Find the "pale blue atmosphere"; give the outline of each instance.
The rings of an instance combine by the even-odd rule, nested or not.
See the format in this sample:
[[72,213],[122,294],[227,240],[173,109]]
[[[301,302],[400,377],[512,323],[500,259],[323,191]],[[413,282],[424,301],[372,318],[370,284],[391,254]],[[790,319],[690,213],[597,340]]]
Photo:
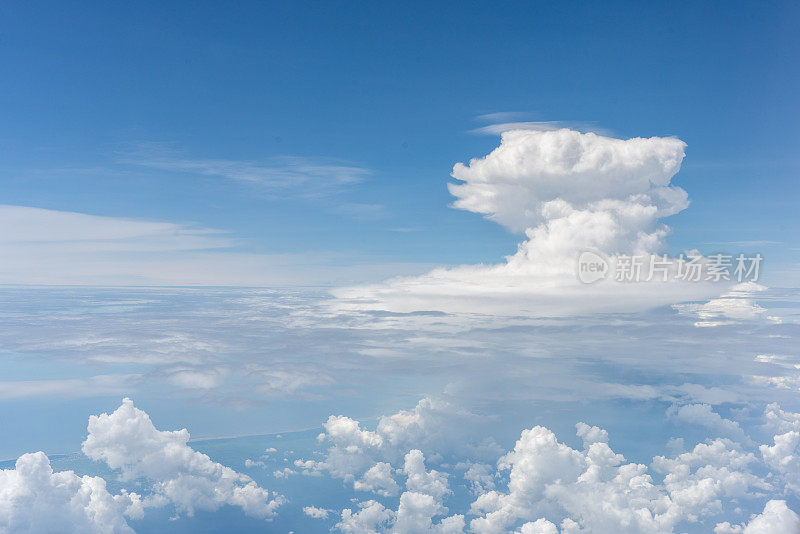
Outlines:
[[0,106],[0,533],[294,532],[535,534],[712,532],[800,534],[800,193],[799,4],[457,2],[10,3],[0,9]]

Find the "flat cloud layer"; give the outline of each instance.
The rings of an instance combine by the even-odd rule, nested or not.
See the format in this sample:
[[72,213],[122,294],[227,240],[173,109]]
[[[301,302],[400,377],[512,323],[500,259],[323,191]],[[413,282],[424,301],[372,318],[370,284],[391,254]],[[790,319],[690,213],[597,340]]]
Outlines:
[[314,252],[295,254],[268,254],[243,251],[236,248],[243,242],[222,231],[190,224],[93,215],[25,206],[0,205],[0,258],[0,284],[83,285],[230,285],[269,286],[330,283],[339,280],[378,280],[399,270],[418,273],[422,268],[413,264],[385,264],[363,260],[364,263],[342,265],[344,257],[335,254]]

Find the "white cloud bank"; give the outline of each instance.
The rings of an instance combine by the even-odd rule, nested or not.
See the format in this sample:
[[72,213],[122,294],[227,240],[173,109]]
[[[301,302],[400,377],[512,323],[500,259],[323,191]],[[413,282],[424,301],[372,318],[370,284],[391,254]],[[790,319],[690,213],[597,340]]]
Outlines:
[[763,513],[752,518],[750,522],[744,525],[732,525],[727,522],[721,523],[716,526],[714,530],[715,534],[774,534],[778,533],[795,534],[800,533],[800,517],[787,506],[786,501],[782,500],[771,500],[766,503]]
[[125,534],[133,533],[127,522],[126,518],[139,518],[144,514],[140,496],[135,493],[123,492],[115,496],[107,492],[105,480],[99,477],[79,476],[71,471],[53,472],[48,457],[42,452],[23,454],[17,461],[14,469],[0,471],[0,533],[7,534],[25,533],[34,534],[68,533]]
[[87,285],[211,285],[279,286],[284,285],[338,283],[366,278],[376,280],[398,269],[418,273],[423,267],[406,264],[363,263],[343,265],[342,257],[324,253],[290,254],[267,254],[244,252],[238,248],[243,243],[226,232],[191,224],[104,216],[23,206],[0,205],[0,258],[0,284]]
[[152,482],[153,493],[148,500],[157,503],[168,501],[180,512],[193,515],[196,510],[216,510],[223,505],[239,506],[245,513],[254,517],[266,519],[273,517],[277,508],[285,501],[282,496],[273,494],[260,487],[247,476],[213,461],[206,455],[196,451],[187,445],[190,435],[186,429],[175,431],[158,431],[146,413],[136,408],[127,397],[114,413],[90,417],[87,437],[81,449],[89,458],[106,463],[110,468],[120,470],[122,481],[145,479]]
[[[709,439],[678,455],[654,457],[650,465],[629,462],[611,448],[606,430],[579,422],[575,427],[583,445],[576,449],[560,441],[550,429],[539,425],[523,430],[513,449],[501,455],[496,446],[480,442],[482,433],[471,415],[439,401],[425,399],[413,410],[381,418],[375,431],[365,430],[359,422],[342,416],[330,418],[319,441],[331,444],[321,462],[298,461],[309,472],[357,482],[377,464],[379,472],[391,478],[395,492],[382,493],[379,486],[372,490],[377,496],[335,513],[325,508],[305,506],[302,513],[314,519],[336,521],[334,529],[348,533],[463,533],[576,534],[582,532],[664,533],[682,530],[687,525],[715,525],[716,534],[799,532],[800,519],[780,496],[800,497],[797,482],[800,462],[800,414],[782,410],[776,403],[766,406],[763,429],[773,435],[772,443],[752,448],[727,438]],[[77,475],[71,471],[54,472],[45,453],[22,454],[13,469],[0,470],[0,533],[82,532],[132,534],[129,520],[141,518],[150,507],[173,506],[178,513],[190,515],[199,510],[214,511],[225,505],[237,507],[250,516],[270,520],[286,500],[256,485],[251,479],[188,447],[188,431],[158,431],[147,415],[126,398],[115,412],[91,417],[83,453],[119,472],[122,484],[136,484],[142,491],[110,493],[103,478]],[[477,492],[468,510],[450,510],[454,482],[466,465],[480,468],[463,472],[463,481]],[[741,506],[755,507],[764,511],[742,522]],[[396,501],[396,508],[386,506],[377,499],[388,496]],[[721,521],[734,512],[740,518],[737,522]],[[476,463],[489,457],[500,458],[492,463]],[[710,419],[708,410],[701,410],[703,420]]]
[[[474,463],[475,454],[463,454],[469,447],[461,448],[461,467],[480,465],[476,472],[465,471],[463,478],[478,494],[467,511],[453,514],[447,507],[453,473],[426,467],[426,455],[414,445],[448,448],[447,441],[459,441],[463,446],[474,441],[465,425],[449,427],[447,440],[420,431],[420,423],[433,422],[422,409],[381,418],[376,431],[363,430],[359,422],[342,416],[330,418],[321,440],[333,442],[323,463],[301,462],[308,468],[357,482],[376,456],[394,458],[383,462],[400,494],[398,509],[391,509],[375,499],[361,501],[357,506],[343,509],[334,528],[344,533],[372,533],[469,532],[477,534],[561,534],[626,532],[655,534],[682,531],[689,525],[715,527],[715,533],[800,532],[800,519],[783,500],[768,499],[787,493],[800,494],[795,484],[799,450],[797,440],[800,414],[784,411],[773,403],[764,411],[765,430],[778,432],[772,445],[755,446],[736,423],[723,419],[701,404],[679,413],[683,419],[709,424],[737,437],[743,443],[727,438],[708,439],[686,452],[670,456],[655,456],[650,465],[629,462],[610,447],[606,430],[583,423],[575,425],[583,448],[573,448],[559,440],[551,430],[540,425],[523,431],[512,450],[498,458],[495,471],[489,465]],[[720,522],[726,514],[740,514],[745,503],[764,507],[764,511],[743,523]],[[434,452],[431,462],[446,468],[453,465]],[[472,485],[477,478],[492,483]]]
[[582,250],[597,251],[612,259],[622,254],[652,255],[663,251],[669,228],[659,221],[688,207],[687,192],[670,183],[684,159],[685,144],[676,138],[616,139],[562,128],[553,131],[517,130],[503,132],[500,146],[485,157],[454,165],[452,175],[458,182],[448,186],[455,198],[454,207],[480,214],[528,238],[504,264],[439,268],[423,276],[390,280],[384,284],[337,289],[339,308],[385,309],[403,312],[421,310],[464,311],[542,315],[565,315],[609,311],[635,311],[669,303],[692,300],[719,294],[708,282],[661,282],[619,283],[609,279],[590,285],[580,283],[576,277],[577,259]]
[[121,472],[120,478],[123,483],[144,484],[142,494],[122,490],[118,495],[109,493],[104,479],[96,476],[79,476],[71,471],[54,472],[46,455],[42,452],[24,454],[17,461],[14,469],[0,470],[0,534],[34,533],[48,534],[53,532],[78,533],[130,534],[134,532],[126,520],[142,518],[146,508],[173,505],[177,512],[191,515],[199,510],[214,511],[225,505],[240,507],[247,515],[266,520],[273,518],[285,499],[260,487],[248,477],[218,463],[187,445],[189,433],[185,431],[157,431],[146,413],[136,408],[128,398],[114,413],[91,416],[83,452],[91,459],[104,462],[108,467]]

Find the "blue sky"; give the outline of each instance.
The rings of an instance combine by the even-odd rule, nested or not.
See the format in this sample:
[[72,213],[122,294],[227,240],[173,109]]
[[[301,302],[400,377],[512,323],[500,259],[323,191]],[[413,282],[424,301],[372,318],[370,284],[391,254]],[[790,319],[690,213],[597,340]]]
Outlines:
[[[800,355],[796,352],[800,321],[798,211],[800,52],[796,37],[800,6],[790,3],[424,3],[294,2],[79,4],[18,2],[3,6],[0,18],[0,107],[0,499],[0,533],[265,532],[542,534],[692,532],[739,533],[800,532]],[[710,281],[714,252],[763,255],[759,279]],[[626,257],[667,262],[664,282],[614,279]],[[589,284],[578,275],[586,251],[609,270]],[[694,250],[705,278],[687,283],[679,254]]]
[[[471,214],[447,209],[451,199],[445,187],[452,164],[489,152],[497,139],[469,132],[486,124],[475,117],[498,112],[519,112],[521,120],[577,122],[621,136],[677,135],[688,144],[688,156],[675,182],[691,190],[693,209],[676,216],[674,245],[688,247],[727,241],[794,241],[796,179],[798,52],[792,38],[798,8],[788,3],[757,9],[742,2],[719,6],[623,3],[565,6],[554,3],[462,6],[444,3],[411,5],[244,3],[230,10],[208,2],[164,8],[158,4],[69,6],[18,3],[6,7],[2,55],[8,76],[0,91],[6,115],[0,130],[4,203],[110,216],[193,223],[234,233],[245,250],[273,253],[341,252],[356,261],[457,263],[494,260],[513,249],[518,237]],[[173,158],[262,163],[289,156],[328,164],[341,163],[366,170],[360,182],[319,192],[302,189],[276,198],[260,186],[192,172],[171,172],[138,164],[166,151]],[[786,251],[769,251],[783,261]]]

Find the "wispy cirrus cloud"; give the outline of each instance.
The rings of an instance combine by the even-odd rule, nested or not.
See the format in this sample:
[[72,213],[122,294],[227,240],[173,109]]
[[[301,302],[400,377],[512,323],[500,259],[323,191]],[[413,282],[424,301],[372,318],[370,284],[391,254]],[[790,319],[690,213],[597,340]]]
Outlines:
[[529,112],[495,112],[481,115],[474,118],[478,122],[487,123],[487,125],[470,130],[470,133],[485,135],[499,135],[507,131],[518,130],[551,131],[567,128],[585,133],[592,132],[600,135],[613,136],[613,132],[590,121],[547,121],[535,120],[536,115]]
[[119,159],[120,163],[175,173],[201,175],[255,185],[270,194],[292,195],[302,198],[316,198],[337,193],[344,187],[361,182],[373,172],[366,167],[331,158],[310,158],[294,156],[282,156],[272,157],[262,160],[211,158],[194,158],[159,144],[144,144],[134,149],[121,153]]
[[130,391],[135,383],[141,376],[137,374],[107,374],[81,378],[34,380],[0,381],[0,399],[6,400],[36,397],[50,397],[67,398],[90,397],[109,394],[120,394]]

